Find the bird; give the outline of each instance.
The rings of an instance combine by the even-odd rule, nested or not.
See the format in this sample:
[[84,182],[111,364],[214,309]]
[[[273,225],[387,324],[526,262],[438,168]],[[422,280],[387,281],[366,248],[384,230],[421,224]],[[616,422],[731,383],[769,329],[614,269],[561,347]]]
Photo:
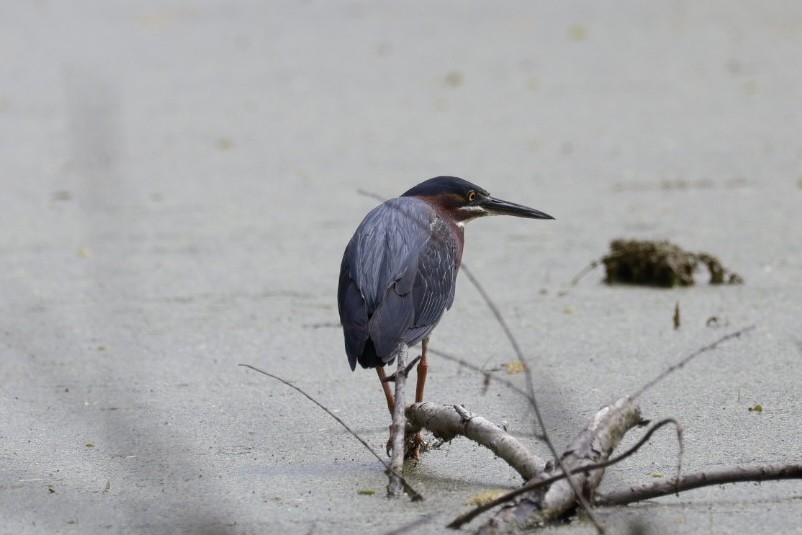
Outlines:
[[461,264],[464,242],[464,224],[472,220],[489,215],[505,215],[535,219],[555,219],[548,214],[526,206],[492,197],[488,191],[464,179],[452,176],[438,176],[421,182],[398,197],[390,199],[373,209],[365,216],[345,248],[341,264],[337,298],[347,357],[352,371],[359,365],[363,368],[375,368],[381,382],[388,408],[392,415],[394,404],[393,394],[384,367],[393,363],[403,346],[412,347],[421,341],[421,353],[417,368],[416,402],[423,401],[428,366],[427,351],[430,335],[454,301],[457,275]]

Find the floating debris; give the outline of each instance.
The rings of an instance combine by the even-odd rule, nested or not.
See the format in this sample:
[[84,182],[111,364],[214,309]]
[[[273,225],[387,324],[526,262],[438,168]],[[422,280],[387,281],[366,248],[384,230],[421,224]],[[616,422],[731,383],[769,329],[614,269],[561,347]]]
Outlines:
[[723,318],[718,316],[712,316],[707,319],[705,323],[706,327],[714,328],[725,327],[729,326],[729,321],[727,318]]
[[481,491],[471,496],[464,501],[464,505],[475,506],[481,506],[491,502],[506,494],[509,491],[498,489],[487,490]]
[[450,87],[458,87],[463,83],[464,79],[463,75],[457,71],[453,71],[449,73],[444,77],[444,85]]
[[519,360],[515,360],[504,364],[503,365],[505,369],[508,374],[517,374],[525,372],[526,367],[525,363]]
[[602,258],[601,262],[605,265],[606,273],[605,281],[609,284],[622,283],[666,287],[695,285],[693,275],[700,264],[706,266],[710,274],[710,284],[740,284],[744,281],[739,275],[726,269],[716,257],[706,252],[696,253],[687,251],[667,241],[632,240],[618,239],[610,243],[610,253]]

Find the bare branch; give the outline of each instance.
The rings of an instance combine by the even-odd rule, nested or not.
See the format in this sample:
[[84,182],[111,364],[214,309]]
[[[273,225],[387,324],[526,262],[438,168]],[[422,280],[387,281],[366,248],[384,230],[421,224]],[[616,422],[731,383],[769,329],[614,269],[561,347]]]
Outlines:
[[359,194],[376,200],[379,202],[383,202],[387,200],[387,199],[378,194],[374,192],[372,192],[362,189],[358,189],[357,192]]
[[584,268],[573,277],[569,283],[569,286],[572,287],[576,286],[582,278],[593,270],[601,264],[601,260],[593,260],[589,265]]
[[532,479],[544,469],[546,463],[531,453],[519,442],[504,430],[483,417],[473,414],[461,406],[440,405],[429,402],[422,402],[407,407],[407,416],[414,427],[427,429],[442,441],[449,441],[458,435],[464,436],[491,450],[495,454],[504,460],[526,480]]
[[686,491],[705,486],[742,482],[759,482],[771,480],[796,479],[802,479],[802,464],[779,464],[747,467],[741,466],[718,470],[697,472],[680,477],[645,485],[635,486],[625,490],[612,492],[599,496],[594,500],[594,504],[603,506],[622,505],[634,502]]
[[[560,468],[565,473],[570,475],[570,470],[563,464],[563,460],[558,454],[551,440],[543,417],[536,399],[531,371],[521,349],[499,310],[472,272],[463,265],[463,271],[476,288],[485,301],[495,318],[506,334],[519,360],[525,364],[524,369],[527,385],[529,400],[536,418],[537,423],[541,430],[543,439]],[[569,475],[566,480],[580,504],[594,525],[598,533],[603,533],[603,528],[591,510],[589,505],[573,478]]]
[[527,392],[512,382],[502,377],[491,375],[489,371],[484,369],[461,358],[441,350],[436,349],[429,345],[428,351],[431,353],[442,357],[449,361],[457,363],[466,368],[479,374],[483,375],[486,381],[492,380],[501,384],[513,391],[522,396],[528,401],[530,401]]
[[616,464],[632,455],[640,449],[643,445],[647,443],[653,434],[659,429],[669,424],[673,424],[675,426],[679,449],[677,459],[677,477],[681,477],[683,450],[684,452],[683,429],[680,423],[673,418],[667,418],[658,422],[651,427],[638,442],[623,453],[604,463],[601,467]]
[[[288,381],[280,377],[248,364],[239,364],[239,366],[245,367],[274,379],[297,391],[311,401],[334,419],[363,445],[388,471],[393,472],[390,466],[375,451],[371,446],[354,431],[340,418],[326,407],[301,389]],[[410,497],[412,501],[418,501],[423,499],[423,496],[413,489],[400,474],[394,473],[400,480],[406,492]]]
[[405,453],[404,443],[406,423],[405,412],[405,387],[407,372],[406,367],[407,345],[403,343],[397,357],[397,371],[395,375],[395,401],[391,429],[392,452],[390,476],[388,491],[388,497],[400,497],[403,487],[403,480],[399,474],[402,472]]
[[640,409],[631,398],[625,397],[600,409],[590,423],[571,443],[562,456],[560,467],[545,471],[528,483],[533,483],[568,473],[573,474],[564,479],[556,480],[546,489],[538,489],[524,494],[515,499],[514,504],[504,508],[481,529],[480,533],[505,533],[511,528],[518,530],[525,529],[550,520],[560,518],[575,508],[580,497],[574,489],[578,486],[586,496],[591,495],[600,482],[603,474],[603,469],[594,469],[590,467],[605,461],[627,431],[641,422]]
[[674,372],[687,364],[694,358],[701,354],[715,349],[721,344],[731,339],[736,338],[754,329],[756,325],[751,325],[724,336],[692,353],[659,374],[659,375],[639,389],[636,393],[631,396],[634,400],[650,388]]
[[[458,528],[474,519],[481,514],[510,501],[514,498],[526,493],[549,485],[566,477],[562,472],[556,475],[545,479],[538,479],[493,500],[461,515],[451,522],[448,527]],[[633,446],[623,453],[605,462],[584,466],[574,469],[571,474],[605,468],[618,463],[632,455],[644,445],[658,429],[668,424],[673,423],[678,426],[677,430],[679,436],[682,430],[674,419],[665,419],[653,425],[641,439]],[[680,445],[683,443],[680,438]]]

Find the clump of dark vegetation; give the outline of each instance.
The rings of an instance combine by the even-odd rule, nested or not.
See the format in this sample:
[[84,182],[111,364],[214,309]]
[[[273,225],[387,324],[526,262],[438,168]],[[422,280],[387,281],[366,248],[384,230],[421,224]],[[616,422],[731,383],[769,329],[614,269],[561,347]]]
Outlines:
[[744,282],[741,276],[724,268],[718,258],[706,252],[695,253],[687,251],[667,241],[630,240],[618,239],[610,243],[610,252],[601,259],[605,266],[606,274],[605,282],[609,284],[622,283],[664,287],[689,286],[695,283],[693,275],[700,264],[706,266],[710,274],[710,284],[740,284]]

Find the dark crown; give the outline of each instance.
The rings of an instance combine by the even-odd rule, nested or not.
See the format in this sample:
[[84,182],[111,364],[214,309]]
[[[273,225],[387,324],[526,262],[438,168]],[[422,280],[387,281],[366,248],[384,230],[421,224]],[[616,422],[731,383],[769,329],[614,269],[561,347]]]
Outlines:
[[427,180],[417,185],[405,192],[402,196],[407,197],[432,196],[447,194],[458,194],[464,196],[470,191],[474,191],[480,194],[487,196],[488,192],[482,188],[461,178],[449,176],[439,176]]

